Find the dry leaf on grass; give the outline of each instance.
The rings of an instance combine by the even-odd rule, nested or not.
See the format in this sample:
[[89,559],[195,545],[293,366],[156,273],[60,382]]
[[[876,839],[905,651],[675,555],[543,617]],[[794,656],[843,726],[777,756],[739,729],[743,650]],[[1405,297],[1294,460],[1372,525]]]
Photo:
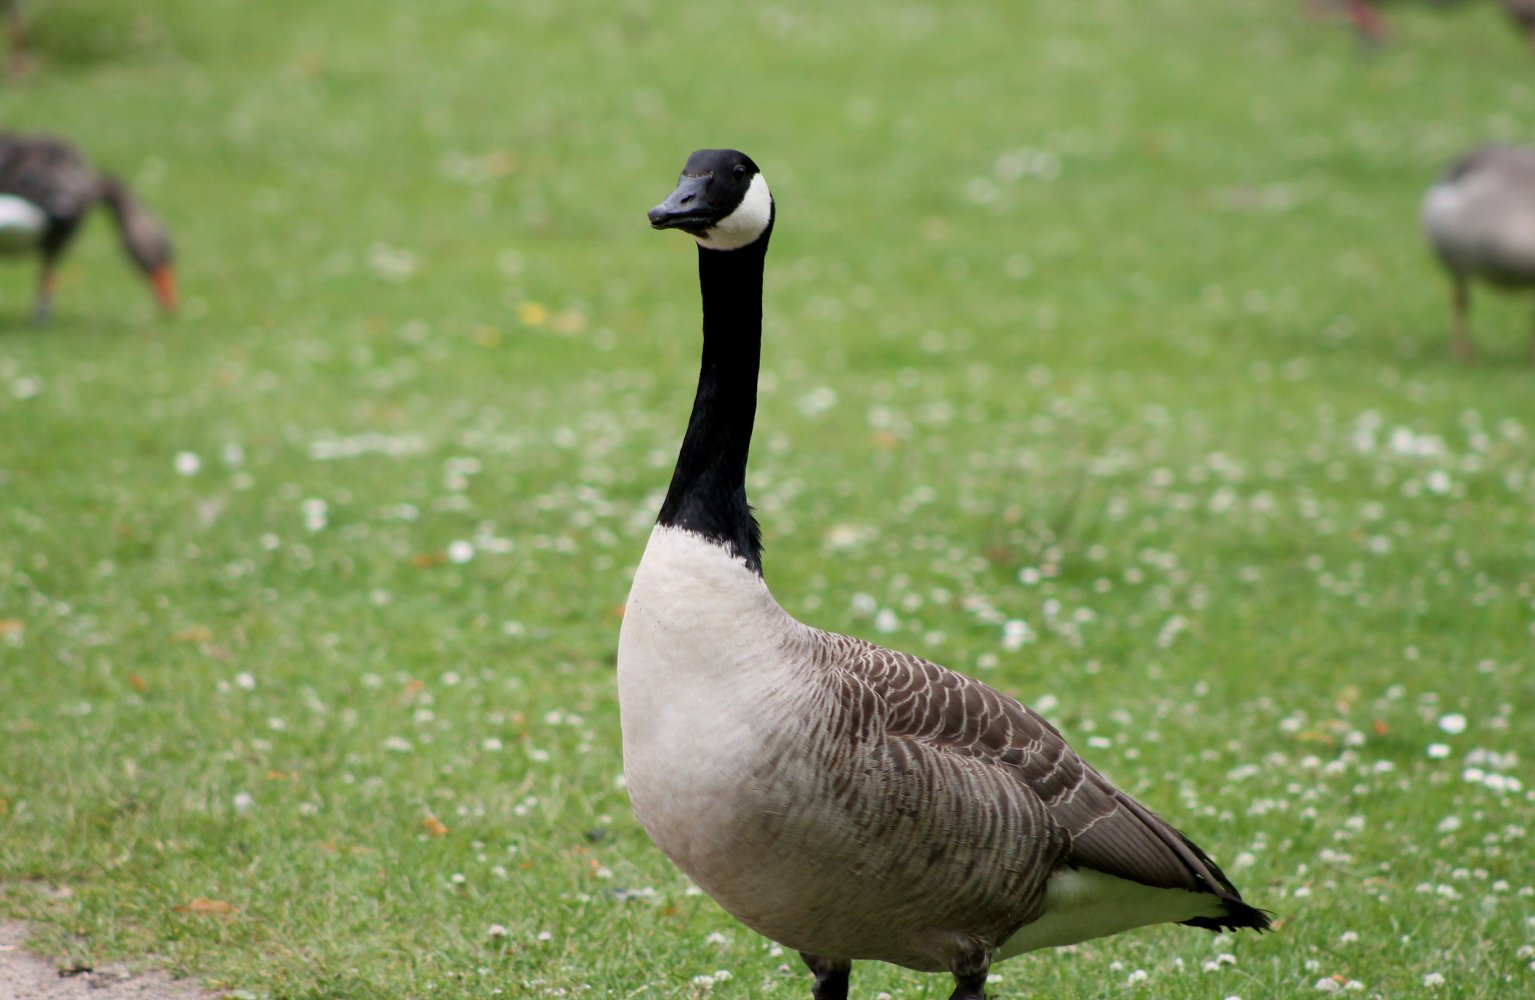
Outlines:
[[230,916],[239,912],[237,907],[227,901],[210,899],[203,897],[196,897],[186,904],[179,905],[174,908],[176,912],[186,913],[205,916]]

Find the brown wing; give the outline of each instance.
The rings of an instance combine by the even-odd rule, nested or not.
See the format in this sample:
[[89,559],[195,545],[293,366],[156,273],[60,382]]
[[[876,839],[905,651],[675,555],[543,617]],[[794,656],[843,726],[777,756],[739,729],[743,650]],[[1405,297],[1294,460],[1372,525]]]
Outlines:
[[1231,920],[1247,927],[1266,917],[1242,903],[1236,889],[1208,857],[1177,830],[1116,787],[1082,760],[1052,725],[1030,709],[981,682],[922,659],[848,637],[826,634],[827,641],[836,647],[847,684],[859,690],[849,700],[864,702],[864,711],[879,711],[886,735],[916,740],[945,752],[989,761],[1021,782],[1043,803],[1047,815],[1071,836],[1067,863],[1152,886],[1211,893],[1233,903]]

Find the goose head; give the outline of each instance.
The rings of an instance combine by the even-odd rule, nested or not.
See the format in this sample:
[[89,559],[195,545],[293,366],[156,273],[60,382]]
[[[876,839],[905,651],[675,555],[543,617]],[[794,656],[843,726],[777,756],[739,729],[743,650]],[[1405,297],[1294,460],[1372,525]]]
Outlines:
[[123,229],[123,238],[128,254],[147,277],[161,306],[168,312],[176,311],[179,304],[173,265],[174,254],[169,234],[159,221],[148,213],[144,213]]
[[734,149],[704,149],[692,153],[682,171],[676,189],[660,204],[649,211],[648,217],[654,229],[679,229],[689,234],[704,248],[721,251],[737,250],[765,239],[771,229],[774,216],[774,203],[764,178],[751,158]]

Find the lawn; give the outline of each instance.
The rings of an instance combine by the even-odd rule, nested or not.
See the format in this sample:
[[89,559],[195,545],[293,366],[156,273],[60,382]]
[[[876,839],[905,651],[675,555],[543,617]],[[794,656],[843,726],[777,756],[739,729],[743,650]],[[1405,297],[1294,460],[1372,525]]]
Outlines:
[[[19,261],[0,272],[0,914],[33,919],[38,949],[91,962],[141,954],[241,998],[571,996],[808,998],[799,962],[736,924],[670,866],[631,818],[623,790],[613,663],[622,603],[676,453],[697,373],[697,293],[691,242],[644,223],[693,147],[736,145],[759,161],[778,198],[751,494],[765,528],[767,579],[791,613],[974,673],[1043,710],[1099,768],[1188,831],[1277,922],[1274,934],[1230,937],[1165,926],[999,965],[994,997],[1289,998],[1328,989],[1370,997],[1522,997],[1535,990],[1535,381],[1528,296],[1477,299],[1478,362],[1450,359],[1448,291],[1417,230],[1417,202],[1445,161],[1487,138],[1535,140],[1535,59],[1490,3],[1393,7],[1393,40],[1372,51],[1298,0],[898,4],[336,0],[62,0],[31,5],[39,71],[0,87],[0,122],[67,134],[132,182],[177,237],[185,310],[165,321],[97,218],[68,259],[51,328],[26,324],[34,270]],[[949,979],[860,963],[854,995],[942,1000]]]

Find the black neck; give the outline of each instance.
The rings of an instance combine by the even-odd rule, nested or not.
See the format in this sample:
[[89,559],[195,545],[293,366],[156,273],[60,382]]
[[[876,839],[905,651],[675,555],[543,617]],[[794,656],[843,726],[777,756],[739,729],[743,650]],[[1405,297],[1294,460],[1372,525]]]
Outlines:
[[103,174],[98,177],[100,198],[107,205],[117,224],[122,244],[127,252],[146,272],[150,272],[160,261],[152,260],[148,248],[159,231],[158,225],[132,193],[124,182],[112,175]]
[[124,182],[112,175],[103,174],[98,176],[98,189],[101,200],[105,202],[118,222],[119,228],[126,231],[137,211],[137,205]]
[[658,518],[658,524],[689,530],[721,545],[760,575],[761,535],[746,498],[745,475],[754,419],[760,360],[763,272],[771,226],[755,243],[736,250],[722,252],[699,247],[699,275],[703,309],[703,344],[701,370],[693,408],[671,483]]

